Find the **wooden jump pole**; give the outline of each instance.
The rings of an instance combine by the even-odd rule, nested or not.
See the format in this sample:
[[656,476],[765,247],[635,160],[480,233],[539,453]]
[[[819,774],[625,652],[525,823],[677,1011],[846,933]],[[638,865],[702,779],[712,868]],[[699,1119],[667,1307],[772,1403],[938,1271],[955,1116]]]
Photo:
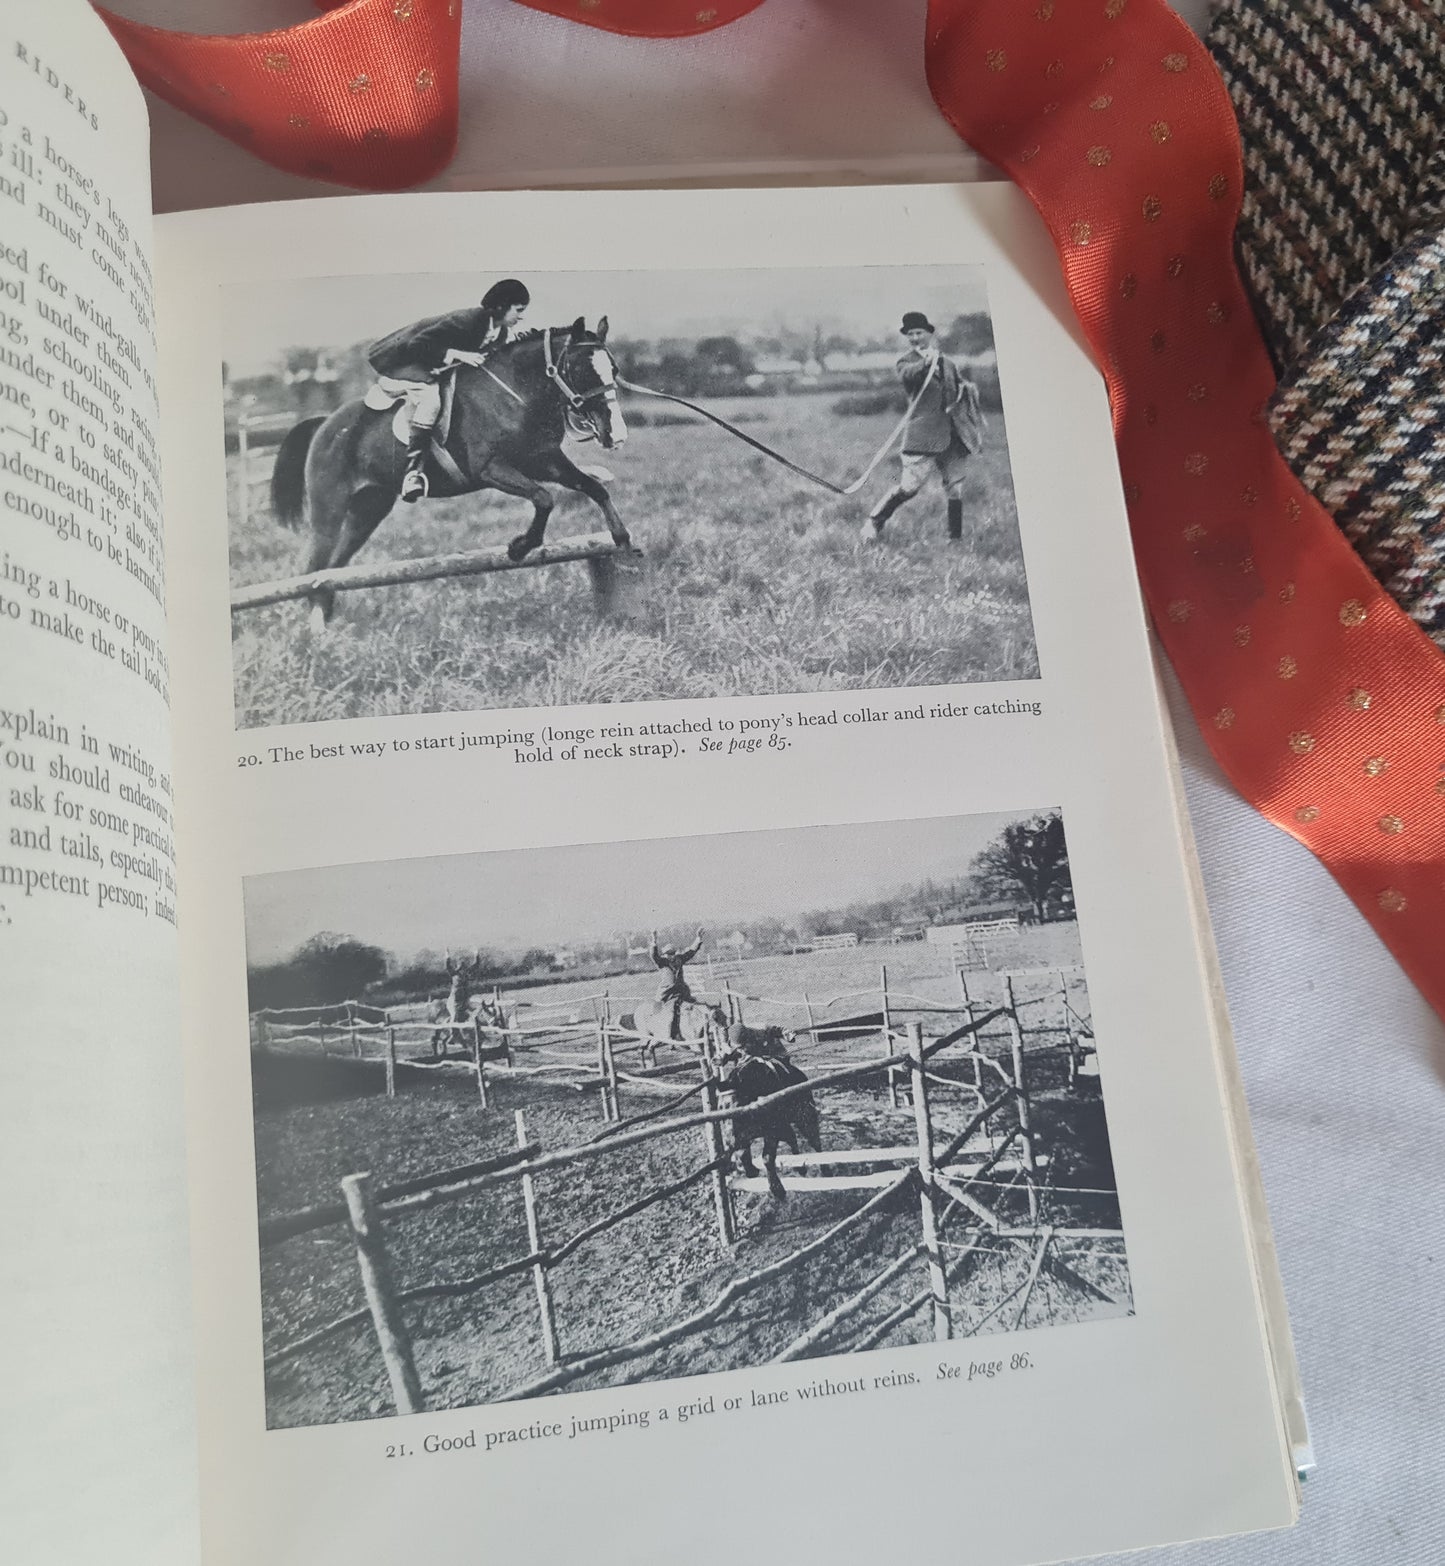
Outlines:
[[396,1097],[396,1030],[394,1026],[388,1028],[386,1051],[386,1096],[391,1099]]
[[[726,1171],[721,1161],[725,1150],[724,1136],[721,1125],[714,1120],[703,1126],[703,1139],[708,1159],[715,1162],[711,1175],[719,1236],[724,1246],[731,1247],[737,1239],[736,1222]],[[704,1083],[703,1098],[705,1109],[711,1113],[718,1109],[718,1094],[716,1080],[713,1074],[715,1054],[711,1023],[704,1032],[702,1067]]]
[[603,1120],[606,1123],[614,1119],[607,1066],[608,1045],[606,1025],[599,1009],[596,1024],[596,1051],[600,1106]]
[[603,561],[612,567],[618,554],[637,554],[636,549],[619,547],[606,532],[543,544],[520,560],[512,560],[504,548],[337,567],[279,581],[240,587],[231,594],[231,613],[303,598],[319,589],[345,591],[546,566],[575,561]]
[[499,1019],[502,1031],[502,1039],[506,1063],[510,1067],[515,1064],[511,1030],[507,1022],[505,1013],[502,1007],[499,986],[494,984],[493,991],[493,1005],[494,1013]]
[[353,1058],[360,1059],[362,1054],[361,1042],[352,1001],[347,1001],[346,1006],[346,1017],[349,1037]]
[[587,557],[586,561],[595,610],[600,615],[607,615],[611,610],[616,599],[617,577],[614,546],[614,551]]
[[[969,1040],[972,1072],[972,1085],[980,1101],[984,1099],[982,1088],[983,1065],[979,1057],[981,1041],[977,1035],[973,1035]],[[969,989],[966,971],[960,966],[956,966],[955,971],[966,1022],[971,1025],[975,1019],[974,1001]],[[991,1116],[984,1121],[984,1132],[991,1148],[994,1144],[994,1134]]]
[[951,1321],[947,1280],[938,1240],[932,1141],[927,1082],[924,1067],[922,1023],[909,1023],[909,1056],[913,1106],[918,1138],[918,1161],[922,1239],[929,1270],[935,1341],[947,1341],[951,1336]]
[[807,1029],[810,1041],[815,1044],[818,1042],[816,1031],[814,1013],[808,992],[804,990],[802,998],[807,1020]]
[[483,1056],[481,1017],[477,1016],[472,1019],[472,1053],[474,1069],[481,1108],[489,1108],[489,1097],[485,1071],[485,1064]]
[[[532,1265],[532,1272],[538,1303],[545,1359],[548,1365],[555,1365],[561,1360],[549,1279],[546,1263],[539,1260]],[[530,1253],[539,1257],[543,1250],[538,1216],[534,1176],[527,1174],[522,1177],[521,1184]],[[524,1150],[528,1144],[524,1112],[519,1109],[514,1112],[517,1147]]]
[[381,1226],[374,1211],[369,1190],[369,1172],[344,1176],[341,1183],[354,1240],[363,1287],[398,1413],[407,1414],[424,1411],[426,1406],[414,1360],[410,1338],[398,1302]]
[[604,988],[602,1003],[602,1038],[604,1058],[604,1076],[610,1097],[613,1121],[621,1121],[621,1115],[618,1077],[611,1034],[610,1009],[610,992]]
[[[880,984],[882,1029],[886,1054],[891,1058],[896,1052],[892,1031],[887,968],[886,964],[880,964]],[[890,1107],[897,1110],[900,1106],[896,1074],[889,1072],[887,1079],[887,1088]]]
[[1010,1034],[1018,1122],[1021,1146],[1021,1162],[1025,1171],[1030,1220],[1038,1218],[1038,1195],[1036,1183],[1036,1165],[1031,1127],[1030,1104],[1026,1077],[1023,1036],[1013,989],[1012,974],[1001,975],[1003,997]]
[[1080,1055],[1077,1037],[1070,1023],[1070,1006],[1068,996],[1068,985],[1066,971],[1061,968],[1058,972],[1061,1013],[1061,1024],[1067,1052],[1067,1076],[1069,1089],[1074,1089],[1077,1085],[1080,1062]]

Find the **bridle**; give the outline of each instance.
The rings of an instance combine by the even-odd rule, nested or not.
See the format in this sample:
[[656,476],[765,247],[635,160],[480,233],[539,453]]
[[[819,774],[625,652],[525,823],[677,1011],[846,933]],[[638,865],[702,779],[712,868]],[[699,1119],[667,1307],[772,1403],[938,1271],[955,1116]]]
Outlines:
[[588,418],[589,404],[615,398],[617,394],[615,385],[601,384],[587,392],[580,392],[567,381],[565,374],[567,354],[583,346],[590,352],[603,352],[616,375],[616,366],[609,352],[601,342],[574,344],[569,340],[559,359],[553,355],[552,328],[544,328],[543,337],[545,373],[564,401],[567,424],[574,436],[580,440],[596,440],[600,437]]

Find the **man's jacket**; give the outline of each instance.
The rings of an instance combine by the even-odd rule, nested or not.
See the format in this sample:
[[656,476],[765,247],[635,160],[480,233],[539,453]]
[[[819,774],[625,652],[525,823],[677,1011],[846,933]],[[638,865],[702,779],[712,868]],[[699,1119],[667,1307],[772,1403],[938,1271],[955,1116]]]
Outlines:
[[930,379],[928,360],[911,351],[898,358],[896,369],[910,402],[924,386],[923,395],[908,422],[902,448],[906,454],[943,454],[955,441],[970,453],[976,453],[982,446],[982,418],[977,387],[950,358],[940,353]]

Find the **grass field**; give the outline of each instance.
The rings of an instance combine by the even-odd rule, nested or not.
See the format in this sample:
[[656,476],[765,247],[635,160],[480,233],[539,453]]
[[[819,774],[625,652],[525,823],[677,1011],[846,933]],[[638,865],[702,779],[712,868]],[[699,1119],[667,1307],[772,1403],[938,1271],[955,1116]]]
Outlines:
[[[236,617],[233,648],[237,718],[243,727],[356,716],[674,698],[862,689],[1033,678],[1038,667],[1002,420],[993,417],[966,502],[964,542],[945,541],[942,493],[932,485],[890,521],[884,544],[865,546],[858,535],[867,510],[897,475],[890,457],[860,495],[842,501],[806,483],[714,427],[699,423],[639,426],[617,453],[575,452],[580,461],[604,460],[617,477],[610,491],[643,556],[622,567],[622,587],[612,616],[598,620],[584,565],[574,564],[343,594],[329,632],[312,640],[303,604],[284,604]],[[396,508],[358,557],[367,561],[499,546],[522,530],[531,512],[524,502],[490,493]],[[747,399],[748,429],[807,465],[836,476],[860,466],[889,430],[892,414],[837,418],[826,396]],[[231,457],[233,586],[273,580],[299,571],[300,541],[274,524],[264,497],[272,453],[250,457],[251,520],[239,526],[239,458]],[[549,539],[601,530],[601,516],[581,496],[563,495],[552,517]]]
[[[496,1073],[492,1108],[482,1111],[468,1076],[430,1076],[388,1100],[371,1090],[342,1092],[314,1057],[303,1066],[293,1058],[282,1082],[257,1080],[258,1206],[263,1217],[334,1198],[341,1175],[367,1168],[381,1184],[496,1154],[514,1145],[513,1109],[525,1110],[528,1134],[548,1149],[579,1145],[600,1131],[595,1095]],[[794,1192],[787,1202],[738,1193],[739,1241],[729,1252],[718,1237],[706,1182],[646,1210],[594,1240],[551,1275],[564,1358],[644,1336],[702,1307],[733,1279],[792,1253],[861,1205],[868,1192]],[[918,1239],[917,1197],[908,1193],[874,1220],[737,1304],[717,1323],[653,1354],[575,1383],[580,1387],[662,1380],[763,1363]],[[492,1401],[545,1371],[531,1279],[525,1272],[469,1294],[406,1307],[428,1406],[461,1407]],[[1070,1250],[1067,1259],[1083,1288],[1045,1272],[1027,1294],[1031,1245],[990,1239],[953,1215],[943,1233],[949,1243],[978,1239],[979,1249],[961,1260],[951,1295],[956,1337],[1114,1316],[1133,1308],[1128,1269],[1121,1248]],[[1110,1227],[1119,1223],[1102,1097],[1096,1079],[1065,1086],[1044,997],[1057,989],[1043,976],[1021,982],[1021,1000],[1038,996],[1029,1042],[1035,1146],[1050,1162],[1040,1222]],[[387,1241],[401,1287],[463,1278],[528,1251],[520,1195],[507,1185],[387,1225]],[[267,1378],[268,1423],[276,1427],[374,1417],[392,1409],[386,1379],[369,1326],[364,1324],[272,1369]],[[706,1157],[697,1130],[662,1137],[537,1178],[544,1243],[552,1244],[648,1190],[678,1178]],[[268,1349],[289,1342],[310,1325],[361,1305],[350,1237],[337,1227],[300,1236],[262,1253],[264,1325]],[[957,988],[935,951],[920,945],[779,958],[757,967],[786,998],[807,990],[820,997],[875,982],[879,953],[890,961],[890,985],[944,1005]],[[880,1082],[872,1081],[819,1093],[822,1142],[830,1150],[896,1146],[913,1140],[913,1110],[891,1108]],[[814,1350],[819,1355],[844,1353],[924,1285],[916,1266]],[[1018,966],[1077,959],[1071,924],[1026,933]],[[976,1101],[939,1083],[932,1094],[932,1119],[939,1140],[962,1127]],[[872,1037],[795,1052],[809,1074],[880,1051]],[[881,1347],[929,1341],[932,1324],[919,1310],[889,1331]],[[520,1025],[568,986],[513,993]],[[873,1374],[865,1354],[828,1367],[834,1378]],[[623,1087],[625,1116],[657,1103]],[[980,974],[977,988],[986,1003],[996,994],[997,977]],[[1087,996],[1076,974],[1070,1002],[1087,1017]],[[1001,1199],[1000,1211],[1022,1219],[1020,1194]],[[952,1023],[925,1014],[926,1033],[937,1037]],[[968,1070],[943,1056],[936,1067],[943,1078]],[[683,1402],[681,1386],[652,1400]],[[765,1021],[770,1009],[758,1001],[748,1016]],[[989,1040],[990,1052],[1006,1048],[1006,1032]]]

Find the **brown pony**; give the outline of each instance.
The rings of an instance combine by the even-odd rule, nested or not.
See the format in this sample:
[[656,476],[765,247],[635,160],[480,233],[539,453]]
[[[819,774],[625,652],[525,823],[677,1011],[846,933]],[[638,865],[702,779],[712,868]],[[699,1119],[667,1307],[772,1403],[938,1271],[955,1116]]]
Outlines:
[[791,1062],[786,1046],[788,1037],[780,1027],[757,1029],[737,1023],[727,1031],[731,1049],[719,1062],[727,1068],[719,1082],[732,1093],[737,1113],[733,1119],[734,1151],[743,1175],[751,1177],[757,1173],[751,1154],[752,1141],[762,1139],[763,1161],[771,1194],[780,1201],[787,1197],[776,1168],[779,1143],[786,1143],[795,1155],[800,1151],[800,1139],[816,1152],[821,1150],[819,1114],[811,1092],[804,1092],[778,1105],[765,1102],[770,1096],[807,1081],[806,1075]]
[[[608,324],[605,316],[591,333],[580,316],[571,326],[527,334],[493,351],[482,365],[462,364],[445,372],[454,377],[450,423],[444,446],[456,473],[431,458],[429,466],[430,493],[442,498],[491,488],[530,500],[534,511],[529,527],[509,542],[507,553],[516,562],[541,544],[554,503],[547,482],[584,494],[601,509],[614,542],[625,547],[631,540],[601,481],[576,466],[560,448],[568,430],[612,450],[626,439],[612,359],[605,346]],[[393,434],[393,410],[379,411],[354,398],[328,416],[305,419],[292,428],[279,447],[272,478],[272,511],[278,522],[296,531],[305,521],[310,531],[306,573],[346,565],[395,506],[405,471],[406,448]],[[318,588],[309,595],[314,625],[331,619],[335,590]]]

